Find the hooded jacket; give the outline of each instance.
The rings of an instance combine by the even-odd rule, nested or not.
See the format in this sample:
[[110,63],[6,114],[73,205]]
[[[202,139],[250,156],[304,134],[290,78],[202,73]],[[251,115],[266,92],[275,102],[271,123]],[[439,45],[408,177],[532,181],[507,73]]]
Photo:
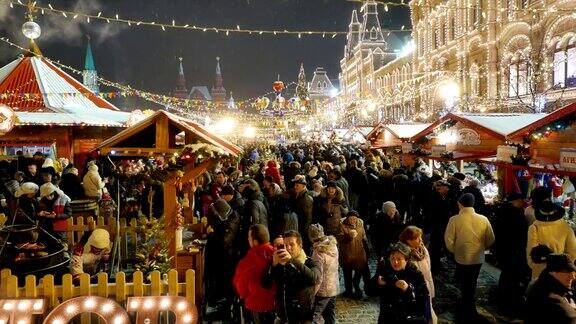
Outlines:
[[329,235],[321,238],[313,243],[311,258],[318,262],[320,271],[320,282],[317,288],[316,296],[323,297],[333,297],[338,295],[339,281],[339,276],[338,271],[339,265],[338,261],[339,257],[339,253],[336,240],[333,236]]
[[101,177],[98,172],[98,166],[93,164],[88,167],[88,172],[84,175],[82,184],[85,192],[85,195],[89,197],[97,197],[99,200],[102,196],[102,190],[105,186],[104,182],[103,182]]
[[536,220],[528,229],[528,242],[526,248],[527,260],[528,264],[532,271],[532,279],[536,279],[544,269],[546,265],[545,263],[533,263],[530,253],[534,247],[541,244],[546,246],[551,249],[552,253],[557,254],[565,253],[570,255],[572,258],[576,257],[576,238],[572,229],[568,223],[563,219],[559,219],[551,221]]
[[343,268],[349,268],[358,271],[362,271],[368,266],[367,261],[367,254],[364,245],[367,240],[363,220],[355,216],[349,216],[342,221],[341,226],[341,231],[342,235],[339,237],[340,257],[340,263]]
[[281,178],[280,173],[274,161],[268,161],[267,166],[265,173],[266,176],[271,176],[275,184],[281,185]]
[[234,286],[240,298],[244,300],[246,308],[251,311],[258,312],[270,312],[275,310],[275,298],[276,288],[273,284],[269,289],[262,286],[262,278],[269,265],[272,261],[272,257],[274,250],[270,242],[252,247],[247,254],[238,264],[235,273],[233,281]]

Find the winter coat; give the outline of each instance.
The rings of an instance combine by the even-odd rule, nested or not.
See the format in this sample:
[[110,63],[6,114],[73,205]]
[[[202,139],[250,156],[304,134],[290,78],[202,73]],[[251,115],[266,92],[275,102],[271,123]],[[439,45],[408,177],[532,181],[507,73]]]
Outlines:
[[83,189],[82,182],[78,176],[72,173],[67,173],[62,175],[61,180],[59,184],[59,188],[68,196],[69,196],[71,200],[78,200],[83,198],[85,194]]
[[311,258],[317,261],[320,266],[320,282],[317,288],[316,296],[321,297],[333,297],[338,295],[339,282],[338,263],[339,254],[336,240],[332,235],[322,237],[320,240],[313,243]]
[[340,259],[340,264],[343,269],[352,269],[358,271],[364,270],[367,266],[367,256],[365,246],[367,239],[363,221],[359,218],[355,216],[349,216],[344,219],[341,224],[341,231],[342,235],[339,237]]
[[[376,282],[379,298],[380,296],[380,311],[378,323],[407,323],[410,316],[413,320],[409,323],[426,323],[431,319],[430,308],[430,299],[428,290],[421,272],[412,263],[408,262],[405,269],[400,271],[395,271],[386,261],[386,264],[380,264],[373,279],[377,280],[379,276],[383,277],[385,285],[381,286]],[[397,280],[404,280],[410,286],[404,291],[395,286]]]
[[46,218],[38,216],[38,218],[43,220],[43,224],[42,227],[47,230],[51,233],[58,232],[65,232],[67,229],[67,219],[72,217],[72,209],[70,205],[71,199],[63,193],[61,194],[57,194],[52,201],[42,198],[39,203],[39,211],[52,212],[56,214],[55,218]]
[[528,224],[524,215],[524,210],[521,208],[514,208],[510,203],[505,203],[497,209],[496,213],[497,217],[495,227],[495,235],[498,239],[496,242],[496,255],[499,266],[502,270],[508,270],[517,269],[525,273],[528,269],[526,252],[528,229]]
[[424,278],[430,297],[433,298],[435,297],[435,290],[432,273],[431,272],[431,261],[429,253],[426,247],[423,245],[422,249],[424,256],[421,260],[416,260],[418,259],[411,258],[411,260],[417,268],[422,274]]
[[340,226],[342,219],[346,214],[348,210],[346,206],[343,193],[340,188],[336,188],[336,193],[334,198],[328,198],[327,189],[323,188],[319,196],[315,198],[315,208],[314,212],[315,220],[319,222],[324,228],[325,234],[329,235],[333,235],[337,237],[340,235]]
[[293,195],[292,204],[292,210],[297,214],[298,218],[298,223],[299,231],[303,238],[304,242],[308,242],[307,235],[308,228],[312,222],[313,216],[313,198],[310,192],[306,190],[304,191]]
[[271,237],[277,237],[282,234],[289,230],[293,230],[298,231],[298,217],[296,213],[291,209],[288,199],[281,194],[279,194],[268,198],[269,203],[270,207],[269,220],[269,228]]
[[320,282],[321,272],[319,263],[311,258],[307,257],[303,263],[293,258],[285,265],[269,266],[263,279],[263,287],[270,287],[275,283],[277,288],[276,298],[277,308],[277,316],[284,321],[289,320],[289,323],[296,323],[312,321],[316,287]]
[[338,187],[339,188],[342,190],[346,204],[347,206],[349,203],[349,185],[346,179],[342,177],[339,178],[334,180],[334,181]]
[[370,226],[370,234],[374,239],[374,247],[380,255],[385,255],[390,244],[397,242],[400,234],[404,228],[404,225],[401,220],[398,211],[392,218],[384,212],[380,211],[373,216]]
[[495,238],[492,227],[488,219],[484,216],[475,213],[474,208],[470,207],[466,207],[461,209],[460,213],[450,218],[448,225],[445,232],[445,243],[448,250],[455,255],[456,262],[462,265],[482,264],[484,261],[484,251],[488,249],[494,242]]
[[271,176],[275,184],[281,185],[281,178],[280,173],[274,161],[269,161],[267,165],[267,170],[266,168],[265,175],[267,176]]
[[349,193],[361,194],[365,192],[368,184],[366,174],[361,170],[357,168],[351,168],[346,171],[344,175],[349,185]]
[[537,220],[528,228],[528,236],[526,250],[528,264],[532,271],[532,279],[536,279],[544,269],[546,265],[545,263],[534,263],[530,257],[530,253],[534,247],[540,244],[544,245],[551,249],[552,253],[557,254],[565,253],[568,254],[574,258],[576,257],[576,238],[572,229],[568,223],[563,219],[560,219],[548,222]]
[[259,224],[263,225],[268,226],[268,214],[267,209],[262,201],[258,197],[257,193],[248,188],[244,188],[244,193],[246,200],[244,206],[244,222],[250,225]]
[[546,271],[541,273],[537,280],[528,291],[525,321],[524,324],[545,324],[549,323],[560,324],[572,324],[576,323],[576,310],[571,306],[570,302],[574,302],[571,291]]
[[90,170],[84,175],[82,184],[87,197],[91,197],[100,199],[102,196],[102,191],[105,185],[98,171],[98,167],[95,165],[90,165],[88,169]]
[[262,279],[269,265],[272,261],[272,256],[275,250],[270,243],[266,243],[252,247],[244,258],[237,265],[233,281],[234,286],[239,297],[244,300],[244,304],[248,310],[256,312],[270,312],[275,310],[275,300],[276,288],[274,285],[268,288],[262,287]]

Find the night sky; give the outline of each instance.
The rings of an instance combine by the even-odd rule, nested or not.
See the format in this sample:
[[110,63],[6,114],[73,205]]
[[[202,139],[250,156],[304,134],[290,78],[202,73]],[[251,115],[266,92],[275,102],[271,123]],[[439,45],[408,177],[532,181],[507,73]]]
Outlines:
[[[303,61],[309,80],[316,66],[323,66],[331,79],[336,80],[345,42],[344,35],[335,38],[316,36],[276,36],[232,34],[228,36],[207,32],[168,30],[164,32],[160,28],[130,27],[93,21],[89,24],[64,18],[59,16],[45,14],[36,18],[44,32],[37,42],[45,56],[82,69],[84,58],[85,34],[91,34],[95,61],[99,75],[110,80],[153,92],[167,94],[174,88],[177,75],[177,57],[183,56],[188,89],[193,85],[207,85],[211,87],[214,81],[215,57],[220,55],[225,87],[239,99],[253,97],[268,91],[279,73],[284,82],[296,81],[299,64]],[[352,9],[360,9],[360,3],[343,0],[102,0],[98,1],[90,0],[74,1],[50,0],[54,7],[94,13],[102,11],[103,15],[113,16],[117,13],[123,18],[171,23],[172,19],[181,24],[232,27],[239,25],[245,28],[322,30],[335,31],[347,29]],[[20,44],[28,43],[20,31],[25,12],[23,8],[17,7],[10,9],[5,3],[0,3],[0,35],[5,36]],[[393,8],[387,13],[380,7],[380,17],[383,27],[398,28],[403,25],[409,26],[409,9],[405,7]],[[0,48],[0,64],[5,65],[19,53],[2,44]],[[39,5],[47,6],[49,2],[40,0]]]

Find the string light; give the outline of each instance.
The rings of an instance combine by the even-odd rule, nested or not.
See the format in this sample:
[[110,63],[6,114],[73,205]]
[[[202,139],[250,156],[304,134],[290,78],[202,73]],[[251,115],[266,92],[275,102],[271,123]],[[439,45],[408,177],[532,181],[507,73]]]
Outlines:
[[[112,17],[103,16],[101,11],[97,15],[54,8],[50,3],[47,7],[36,6],[35,8],[38,10],[48,11],[50,13],[60,14],[67,19],[71,15],[73,19],[80,17],[84,18],[88,22],[92,21],[88,19],[104,20],[108,23],[114,22],[124,24],[130,26],[134,25],[139,26],[162,26],[163,30],[170,28],[175,29],[182,29],[200,31],[212,31],[216,33],[223,32],[246,34],[252,35],[254,33],[260,35],[297,35],[300,39],[303,34],[313,36],[315,35],[320,36],[327,33],[335,35],[346,35],[348,31],[305,30],[291,30],[283,29],[271,30],[249,29],[242,29],[238,24],[235,28],[226,28],[206,26],[190,26],[187,24],[183,25],[177,24],[173,19],[171,23],[166,24],[146,21],[144,19],[138,20],[133,20],[120,18],[120,14],[116,14]],[[11,6],[16,5],[28,8],[27,5],[19,3],[13,0],[0,0],[0,2],[9,3]],[[391,32],[411,32],[411,30],[405,29],[400,30],[396,29],[390,29]]]

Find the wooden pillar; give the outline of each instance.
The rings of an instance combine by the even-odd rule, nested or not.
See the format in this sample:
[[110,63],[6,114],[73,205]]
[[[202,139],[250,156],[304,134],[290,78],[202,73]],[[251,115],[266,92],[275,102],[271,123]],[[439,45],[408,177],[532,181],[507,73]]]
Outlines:
[[460,173],[464,173],[464,160],[460,160],[459,163],[459,171]]
[[175,236],[176,224],[174,217],[177,209],[177,186],[179,179],[177,175],[177,171],[171,171],[166,181],[165,181],[163,190],[165,229],[166,238],[168,241],[168,249],[169,257],[171,257],[171,266],[174,270],[177,265]]
[[156,123],[156,136],[155,140],[156,148],[160,150],[168,149],[169,147],[169,122],[167,116],[163,115],[159,117]]

